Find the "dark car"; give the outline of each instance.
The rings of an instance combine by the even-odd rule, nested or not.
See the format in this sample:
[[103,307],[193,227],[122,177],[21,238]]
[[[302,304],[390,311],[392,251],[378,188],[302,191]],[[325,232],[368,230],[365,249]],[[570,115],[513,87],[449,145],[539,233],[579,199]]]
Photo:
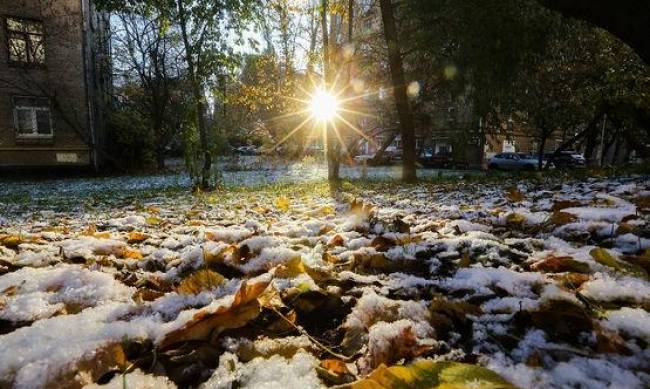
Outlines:
[[434,153],[432,149],[424,149],[418,157],[418,162],[422,165],[426,167],[439,168],[450,168],[454,166],[454,161],[452,155],[448,153]]
[[572,151],[564,151],[556,155],[553,153],[549,153],[544,156],[548,161],[548,163],[552,164],[554,167],[562,169],[563,168],[582,168],[586,166],[586,161],[584,157],[580,154],[576,152]]

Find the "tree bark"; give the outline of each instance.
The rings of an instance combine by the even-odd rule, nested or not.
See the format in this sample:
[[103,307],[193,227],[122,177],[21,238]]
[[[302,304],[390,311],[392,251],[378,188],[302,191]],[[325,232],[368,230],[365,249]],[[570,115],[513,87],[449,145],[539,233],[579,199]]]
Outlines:
[[188,67],[188,71],[195,107],[197,118],[197,125],[199,132],[199,144],[203,158],[203,165],[201,170],[200,185],[202,189],[210,189],[210,174],[212,163],[212,157],[209,148],[209,144],[207,132],[207,125],[205,119],[205,98],[201,83],[196,72],[196,68],[193,57],[193,47],[189,40],[187,29],[188,28],[183,1],[184,0],[177,0],[179,14],[181,33],[185,49],[185,57]]
[[[328,181],[335,183],[339,181],[339,171],[340,167],[339,152],[337,145],[338,141],[334,133],[335,129],[330,127],[326,120],[323,124],[326,138],[326,154],[328,166]],[[328,89],[332,87],[330,84],[331,80],[330,45],[327,18],[329,6],[328,0],[322,0],[321,5],[321,20],[323,39],[323,65],[325,84],[325,88]]]
[[540,172],[543,168],[543,160],[544,156],[545,146],[547,139],[547,137],[546,132],[543,132],[540,137],[540,141],[538,149],[538,169]]
[[380,5],[382,18],[384,29],[384,35],[388,48],[388,57],[393,89],[393,93],[400,122],[403,150],[403,168],[402,179],[406,182],[411,182],[417,179],[416,167],[415,130],[413,115],[408,98],[401,53],[397,33],[397,29],[394,14],[393,5],[391,0],[380,0]]

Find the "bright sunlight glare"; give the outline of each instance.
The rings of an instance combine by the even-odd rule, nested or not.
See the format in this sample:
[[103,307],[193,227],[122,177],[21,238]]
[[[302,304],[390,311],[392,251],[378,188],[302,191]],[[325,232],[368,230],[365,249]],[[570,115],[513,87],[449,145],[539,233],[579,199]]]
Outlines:
[[323,89],[319,89],[311,96],[310,107],[313,116],[320,121],[331,121],[337,114],[339,110],[339,101],[333,94]]

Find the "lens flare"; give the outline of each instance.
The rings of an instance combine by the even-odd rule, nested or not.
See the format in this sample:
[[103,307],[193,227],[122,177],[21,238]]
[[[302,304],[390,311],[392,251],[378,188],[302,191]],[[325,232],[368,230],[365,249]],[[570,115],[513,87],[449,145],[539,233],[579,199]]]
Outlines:
[[338,114],[340,107],[337,97],[331,93],[321,88],[316,91],[311,97],[310,106],[310,110],[314,118],[322,122],[332,121]]

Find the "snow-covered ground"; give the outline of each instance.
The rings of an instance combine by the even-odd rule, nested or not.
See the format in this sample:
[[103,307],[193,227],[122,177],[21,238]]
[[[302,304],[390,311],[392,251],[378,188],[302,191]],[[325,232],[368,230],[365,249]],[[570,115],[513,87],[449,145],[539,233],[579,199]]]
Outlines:
[[[119,178],[22,183],[2,186],[0,199],[21,199],[21,190],[36,199],[30,207],[5,206],[0,217],[0,387],[31,388],[53,387],[206,388],[321,388],[361,379],[381,365],[407,364],[420,359],[461,362],[490,368],[518,387],[645,388],[650,379],[650,179],[595,179],[582,182],[537,184],[522,182],[516,186],[477,184],[412,185],[374,184],[331,198],[322,184],[289,186],[281,190],[237,191],[195,195],[167,189],[187,186],[186,177],[170,176],[144,179]],[[111,195],[72,209],[57,209],[56,201],[94,191]],[[157,192],[158,196],[134,197],[139,190]]]
[[[89,178],[89,177],[40,179],[13,179],[0,181],[0,202],[18,203],[22,206],[46,203],[55,206],[80,205],[79,200],[88,200],[92,202],[98,198],[115,196],[122,197],[142,195],[143,192],[154,193],[168,191],[187,190],[192,184],[190,177],[180,169],[175,169],[172,165],[172,173],[156,175],[138,176],[116,176]],[[243,161],[224,163],[219,164],[221,183],[226,186],[247,187],[257,187],[272,184],[289,184],[323,180],[327,178],[327,166],[317,163],[305,164],[301,163],[271,162],[265,164],[244,159]],[[359,166],[342,166],[340,174],[344,178],[357,179],[366,177],[370,179],[399,179],[401,172],[401,166],[383,166],[363,168]],[[481,175],[482,172],[426,169],[419,169],[418,176],[425,178]]]

